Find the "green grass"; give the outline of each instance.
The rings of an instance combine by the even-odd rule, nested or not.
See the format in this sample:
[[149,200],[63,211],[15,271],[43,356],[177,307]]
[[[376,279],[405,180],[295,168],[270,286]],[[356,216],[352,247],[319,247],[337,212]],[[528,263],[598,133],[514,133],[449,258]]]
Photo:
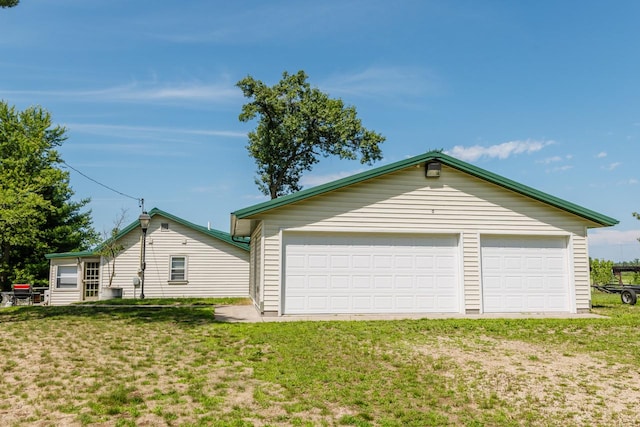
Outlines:
[[441,320],[296,322],[244,324],[217,323],[214,319],[214,305],[230,301],[209,300],[205,302],[157,301],[153,307],[83,305],[67,307],[13,307],[0,310],[0,367],[0,402],[12,402],[1,407],[5,425],[90,425],[247,426],[257,425],[344,426],[466,426],[633,425],[640,422],[634,403],[640,395],[635,374],[640,354],[640,307],[621,305],[618,295],[593,294],[594,312],[607,316],[595,319],[459,319]]

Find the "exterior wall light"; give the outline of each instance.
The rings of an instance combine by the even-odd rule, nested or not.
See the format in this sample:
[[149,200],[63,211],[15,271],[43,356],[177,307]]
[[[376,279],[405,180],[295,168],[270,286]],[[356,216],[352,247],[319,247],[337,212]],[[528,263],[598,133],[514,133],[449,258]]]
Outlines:
[[425,174],[426,178],[436,178],[440,177],[441,173],[442,164],[439,162],[430,162],[426,164],[425,170]]

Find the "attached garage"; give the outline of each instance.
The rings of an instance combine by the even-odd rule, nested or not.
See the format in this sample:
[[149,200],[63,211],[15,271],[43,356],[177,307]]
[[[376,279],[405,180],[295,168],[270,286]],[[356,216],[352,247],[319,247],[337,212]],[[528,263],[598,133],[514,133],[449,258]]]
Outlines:
[[591,308],[588,247],[587,240],[589,228],[615,225],[617,220],[508,179],[439,152],[430,152],[232,212],[231,235],[251,238],[251,269],[252,297],[258,310],[266,315],[427,313],[481,314],[523,312],[527,313],[587,312]]
[[567,237],[487,237],[481,239],[483,311],[488,313],[519,312],[569,312],[571,304],[567,247]]
[[283,287],[284,299],[283,314],[314,314],[337,313],[343,314],[378,313],[448,313],[460,311],[460,291],[458,245],[456,236],[417,236],[376,234],[372,235],[342,234],[324,234],[288,233],[285,237],[285,270]]

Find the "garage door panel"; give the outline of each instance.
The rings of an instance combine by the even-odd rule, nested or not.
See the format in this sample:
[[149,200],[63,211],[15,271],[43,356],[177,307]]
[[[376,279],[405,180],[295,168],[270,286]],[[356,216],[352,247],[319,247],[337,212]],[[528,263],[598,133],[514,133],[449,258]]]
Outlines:
[[378,297],[374,297],[374,307],[376,311],[385,312],[392,311],[394,307],[393,300],[395,299],[391,296],[376,296]]
[[290,268],[303,268],[305,267],[305,263],[306,257],[301,255],[290,255],[292,256],[287,259],[288,264]]
[[374,287],[377,289],[393,289],[393,278],[390,276],[375,276],[373,280],[374,282]]
[[526,277],[526,285],[523,289],[523,291],[528,289],[530,292],[541,291],[545,291],[550,286],[544,282],[547,282],[544,277]]
[[372,308],[372,298],[369,296],[355,296],[351,298],[353,303],[352,305],[355,312],[365,311],[370,311]]
[[311,289],[326,289],[330,286],[328,286],[328,281],[326,276],[310,276],[308,279],[308,287]]
[[308,267],[311,268],[325,268],[328,266],[327,259],[327,255],[322,255],[312,254],[314,255],[309,255],[308,260]]
[[414,277],[412,276],[398,276],[395,283],[397,289],[412,289],[414,286]]
[[429,256],[424,256],[416,255],[414,259],[415,259],[416,268],[422,269],[426,269],[428,270],[433,269],[434,265],[434,262],[433,257]]
[[420,310],[417,311],[424,311],[426,312],[435,311],[436,307],[435,298],[434,296],[420,296],[416,298],[415,299],[416,303],[416,307]]
[[569,291],[568,257],[565,238],[502,237],[504,238],[482,238],[481,245],[483,307],[485,312],[531,312],[568,311],[570,306]]
[[351,258],[353,268],[364,268],[369,269],[371,266],[371,257],[367,255],[353,255]]
[[328,297],[324,296],[312,296],[308,297],[308,304],[311,309],[321,310],[325,309],[328,305],[328,300],[327,302]]
[[331,313],[459,312],[460,289],[458,273],[457,238],[452,236],[434,238],[430,237],[394,237],[390,239],[384,236],[343,236],[293,235],[285,237],[284,314]]
[[331,276],[330,281],[331,279],[331,288],[334,289],[349,289],[350,283],[349,277],[347,276]]
[[438,296],[440,297],[435,297],[436,305],[437,306],[439,307],[444,306],[451,306],[455,304],[456,304],[456,297],[452,296],[449,297],[445,296]]
[[399,255],[395,257],[395,268],[414,268],[414,262],[413,257],[409,256],[405,256]]
[[287,280],[289,289],[304,289],[306,288],[305,284],[306,278],[303,276],[298,276],[290,275]]
[[396,306],[399,310],[404,311],[410,310],[412,309],[414,304],[413,299],[413,297],[408,296],[406,297],[397,297],[396,300]]
[[349,306],[349,297],[347,296],[334,296],[330,298],[330,306],[335,307],[341,309],[347,309]]
[[349,266],[349,259],[348,255],[334,255],[330,256],[330,267],[333,268],[348,268]]

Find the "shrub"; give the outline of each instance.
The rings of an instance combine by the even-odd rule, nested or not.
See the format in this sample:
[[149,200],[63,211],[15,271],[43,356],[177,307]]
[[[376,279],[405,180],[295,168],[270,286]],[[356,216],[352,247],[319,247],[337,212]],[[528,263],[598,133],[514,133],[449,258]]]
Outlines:
[[613,261],[610,261],[602,259],[590,259],[591,275],[591,280],[592,284],[596,284],[601,285],[610,283],[616,281],[613,272]]

